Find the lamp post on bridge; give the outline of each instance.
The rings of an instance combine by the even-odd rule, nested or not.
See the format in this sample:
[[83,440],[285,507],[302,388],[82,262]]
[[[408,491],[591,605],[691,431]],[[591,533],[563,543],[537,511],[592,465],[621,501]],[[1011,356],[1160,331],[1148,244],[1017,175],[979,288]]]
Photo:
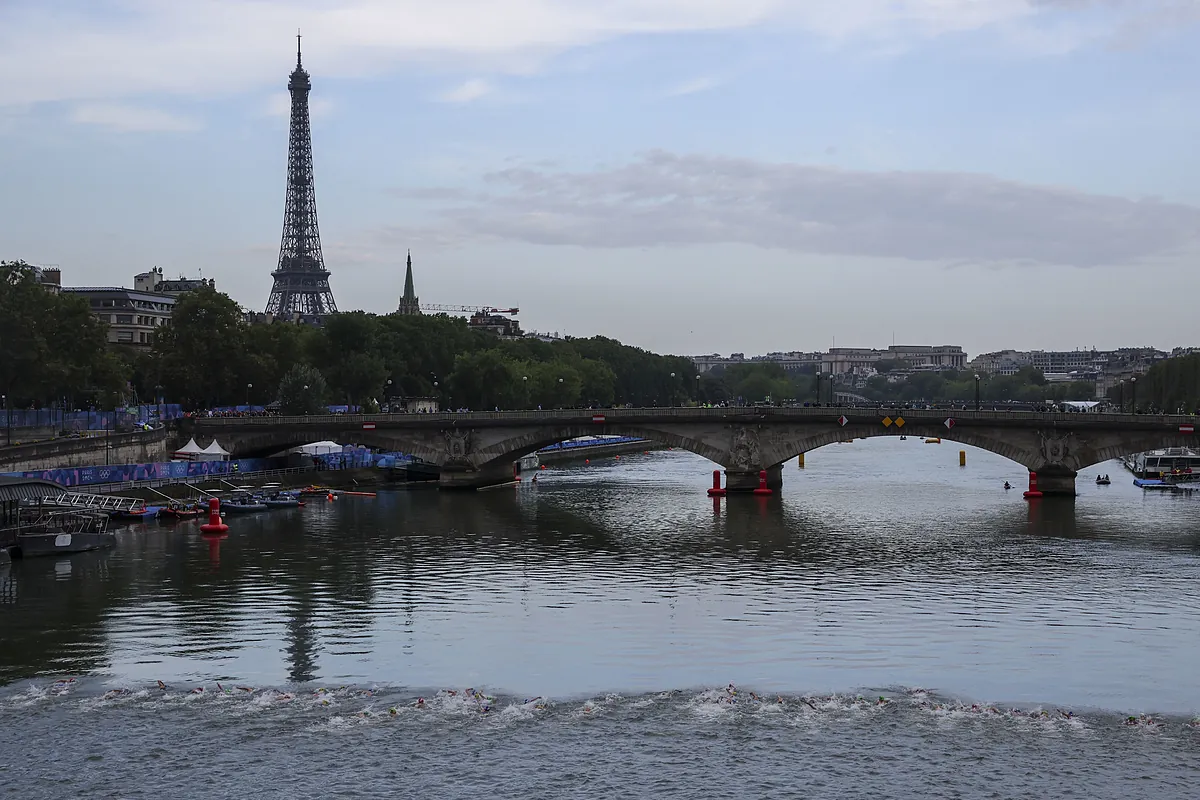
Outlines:
[[1125,380],[1121,378],[1119,386],[1119,398],[1120,408],[1121,414],[1125,412],[1124,396]]
[[1137,376],[1132,376],[1131,379],[1131,413],[1137,414],[1136,391]]
[[675,407],[675,399],[674,395],[675,391],[675,383],[676,373],[672,371],[669,375],[670,379],[671,377],[670,392],[668,398],[668,407]]
[[250,393],[253,388],[253,384],[248,382],[246,385],[246,399],[247,411],[250,411]]
[[8,399],[7,394],[1,395],[0,396],[3,400],[6,417],[6,445],[11,446],[11,410]]
[[979,412],[981,407],[980,396],[980,385],[981,377],[977,372],[974,376],[975,386],[975,410]]
[[696,402],[698,407],[703,406],[702,401],[701,392],[702,388],[701,383],[701,375],[697,372],[696,379]]

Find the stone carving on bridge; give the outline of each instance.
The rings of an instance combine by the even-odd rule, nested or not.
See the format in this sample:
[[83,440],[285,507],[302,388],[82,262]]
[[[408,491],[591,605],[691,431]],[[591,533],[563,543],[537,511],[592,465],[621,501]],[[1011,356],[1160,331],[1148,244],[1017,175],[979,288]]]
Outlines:
[[759,428],[740,425],[733,427],[731,434],[731,445],[730,449],[731,459],[730,467],[735,469],[746,470],[762,469],[762,451]]
[[469,465],[470,461],[469,457],[472,451],[472,430],[461,431],[456,429],[444,431],[446,442],[446,464]]
[[1059,435],[1038,431],[1041,439],[1041,454],[1045,461],[1046,465],[1055,466],[1066,466],[1074,445],[1073,434]]

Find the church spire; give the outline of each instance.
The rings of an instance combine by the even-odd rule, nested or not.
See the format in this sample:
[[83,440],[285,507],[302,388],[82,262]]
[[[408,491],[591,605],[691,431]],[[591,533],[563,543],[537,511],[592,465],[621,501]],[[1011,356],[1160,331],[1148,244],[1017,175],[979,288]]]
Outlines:
[[421,314],[418,298],[415,293],[412,266],[411,251],[408,252],[404,291],[398,307],[398,313],[405,315],[417,315]]

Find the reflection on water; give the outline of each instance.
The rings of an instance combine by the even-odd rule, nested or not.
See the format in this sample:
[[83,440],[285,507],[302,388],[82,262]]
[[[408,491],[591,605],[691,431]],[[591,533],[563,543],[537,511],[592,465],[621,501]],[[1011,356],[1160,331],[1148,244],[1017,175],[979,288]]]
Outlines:
[[1002,482],[1021,483],[1020,466],[972,449],[965,469],[957,465],[957,448],[890,439],[833,446],[809,454],[804,471],[789,463],[781,498],[733,497],[715,504],[704,495],[712,465],[688,453],[662,452],[543,471],[538,485],[470,494],[400,491],[236,519],[215,560],[194,525],[141,525],[122,531],[116,551],[18,563],[0,573],[0,678],[97,673],[114,682],[230,680],[277,687],[314,682],[418,686],[481,685],[498,691],[559,697],[745,683],[765,692],[840,691],[916,684],[975,699],[1186,713],[1200,708],[1200,690],[1191,678],[1200,640],[1197,508],[1192,498],[1142,495],[1113,463],[1099,468],[1118,478],[1104,488],[1081,479],[1079,500],[1026,503]]

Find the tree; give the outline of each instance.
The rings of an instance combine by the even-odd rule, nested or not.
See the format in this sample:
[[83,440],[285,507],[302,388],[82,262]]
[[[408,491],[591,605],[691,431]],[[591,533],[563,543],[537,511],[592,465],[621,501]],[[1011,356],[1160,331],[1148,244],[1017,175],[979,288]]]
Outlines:
[[328,390],[324,377],[313,367],[302,364],[296,364],[287,371],[279,385],[278,398],[281,413],[287,415],[298,415],[323,413],[326,409],[324,405]]
[[123,388],[129,369],[107,348],[107,327],[93,316],[87,300],[77,295],[52,292],[38,281],[34,269],[23,261],[0,262],[0,391],[7,395],[11,405],[41,402],[83,394],[102,393],[114,394]]
[[230,297],[207,285],[181,295],[175,305],[170,326],[160,329],[155,338],[154,351],[159,357],[159,381],[171,397],[209,407],[240,402],[246,382],[253,382],[250,367],[255,360],[248,348],[248,327],[241,309]]

